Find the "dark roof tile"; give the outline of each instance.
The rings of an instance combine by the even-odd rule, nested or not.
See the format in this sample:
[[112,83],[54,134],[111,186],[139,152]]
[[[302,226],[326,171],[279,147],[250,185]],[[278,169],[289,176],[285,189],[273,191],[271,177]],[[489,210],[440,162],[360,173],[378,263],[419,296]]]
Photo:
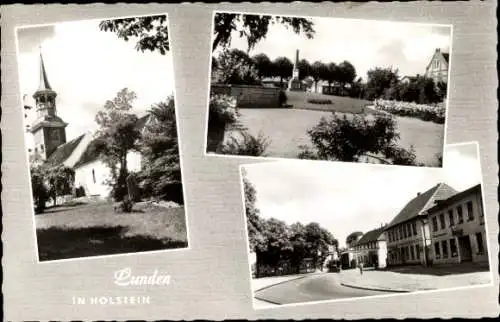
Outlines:
[[379,240],[385,229],[385,227],[382,227],[375,229],[368,232],[363,235],[360,240],[356,242],[356,245],[360,245],[365,244]]
[[51,153],[46,162],[50,165],[58,165],[63,163],[73,152],[79,144],[85,135],[86,134],[83,134],[72,140],[57,147],[55,151]]
[[433,203],[429,205],[429,201],[434,200],[441,200],[446,198],[456,193],[457,191],[451,187],[443,183],[439,183],[425,192],[419,194],[414,198],[408,202],[405,206],[393,220],[389,224],[386,228],[388,228],[407,221],[416,217],[420,215],[421,211],[427,206],[430,207]]

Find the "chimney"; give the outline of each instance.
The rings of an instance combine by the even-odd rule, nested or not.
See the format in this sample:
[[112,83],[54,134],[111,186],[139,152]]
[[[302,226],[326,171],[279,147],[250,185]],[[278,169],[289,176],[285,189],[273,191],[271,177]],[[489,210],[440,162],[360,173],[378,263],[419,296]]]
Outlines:
[[421,192],[417,192],[417,197],[421,195]]
[[439,53],[440,52],[440,48],[436,48],[436,52]]

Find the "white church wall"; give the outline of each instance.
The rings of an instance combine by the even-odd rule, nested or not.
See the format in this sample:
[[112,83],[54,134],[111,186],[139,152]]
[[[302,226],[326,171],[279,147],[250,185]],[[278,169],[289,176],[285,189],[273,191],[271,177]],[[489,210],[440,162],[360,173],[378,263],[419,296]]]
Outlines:
[[141,154],[137,152],[129,152],[127,155],[127,168],[129,172],[136,172],[140,171],[141,167]]
[[100,160],[97,160],[86,164],[75,169],[75,187],[84,187],[86,196],[99,196],[103,198],[108,197],[111,189],[105,182],[110,178],[110,172],[108,167]]

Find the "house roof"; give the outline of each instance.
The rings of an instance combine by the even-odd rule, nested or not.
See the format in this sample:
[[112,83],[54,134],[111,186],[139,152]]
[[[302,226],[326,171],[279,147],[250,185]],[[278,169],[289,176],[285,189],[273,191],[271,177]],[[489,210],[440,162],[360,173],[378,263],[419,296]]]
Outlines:
[[85,135],[86,134],[83,134],[72,140],[57,147],[55,151],[51,153],[46,162],[50,165],[56,165],[61,164],[73,153],[76,148],[80,143]]
[[361,239],[356,242],[355,245],[360,245],[365,244],[379,240],[380,240],[381,234],[382,236],[382,240],[386,240],[385,239],[382,234],[384,233],[385,227],[379,227],[381,228],[374,229],[370,231],[369,231],[362,236]]
[[446,199],[452,195],[457,193],[457,191],[451,187],[444,183],[439,183],[428,190],[424,192],[419,194],[407,203],[394,219],[385,227],[385,229],[389,228],[417,217],[423,214],[423,212],[433,206],[436,201]]
[[473,193],[477,192],[481,193],[482,190],[481,185],[482,184],[478,184],[465,190],[461,192],[455,194],[446,199],[440,201],[436,203],[436,205],[432,207],[427,210],[429,213],[439,211],[469,195]]

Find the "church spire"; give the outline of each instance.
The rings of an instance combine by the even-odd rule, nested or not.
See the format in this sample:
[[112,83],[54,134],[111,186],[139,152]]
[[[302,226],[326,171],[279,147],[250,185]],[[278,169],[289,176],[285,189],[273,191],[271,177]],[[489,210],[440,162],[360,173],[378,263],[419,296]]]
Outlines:
[[52,91],[52,89],[49,83],[47,75],[45,68],[41,51],[41,46],[40,49],[40,80],[39,84],[38,91]]

